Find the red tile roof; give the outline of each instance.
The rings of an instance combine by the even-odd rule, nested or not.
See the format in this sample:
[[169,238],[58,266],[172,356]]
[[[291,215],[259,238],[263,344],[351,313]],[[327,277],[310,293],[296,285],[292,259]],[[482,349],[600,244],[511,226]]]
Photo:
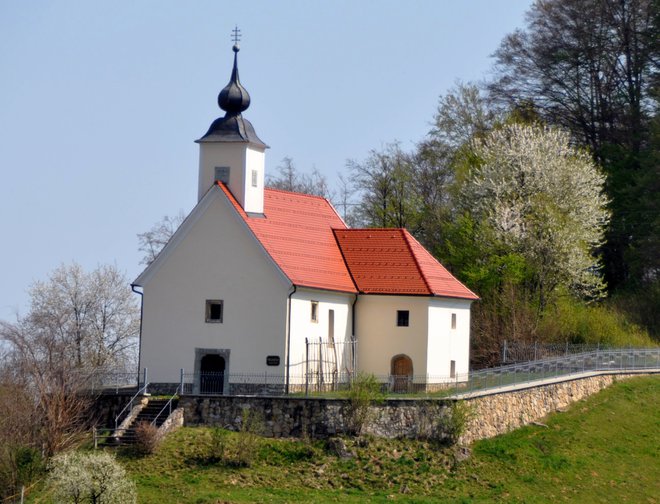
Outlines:
[[267,188],[264,192],[264,216],[248,215],[223,183],[217,183],[273,260],[294,285],[354,293],[440,296],[470,299],[479,298],[455,278],[405,229],[349,229],[329,202],[321,197]]
[[339,229],[334,232],[354,281],[360,292],[376,294],[401,294],[451,297],[477,300],[477,296],[454,277],[405,229],[389,228],[387,229]]
[[218,183],[221,188],[267,252],[278,266],[294,285],[355,293],[357,292],[333,235],[333,229],[345,229],[346,225],[329,202],[321,197],[267,188],[264,192],[264,217],[247,215],[225,185]]

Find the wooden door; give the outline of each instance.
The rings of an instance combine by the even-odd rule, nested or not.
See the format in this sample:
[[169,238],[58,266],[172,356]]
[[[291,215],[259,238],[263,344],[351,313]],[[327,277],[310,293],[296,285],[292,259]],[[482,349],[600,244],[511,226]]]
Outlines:
[[413,372],[413,366],[412,361],[407,355],[400,355],[392,358],[391,370],[393,390],[395,392],[407,392],[412,382]]

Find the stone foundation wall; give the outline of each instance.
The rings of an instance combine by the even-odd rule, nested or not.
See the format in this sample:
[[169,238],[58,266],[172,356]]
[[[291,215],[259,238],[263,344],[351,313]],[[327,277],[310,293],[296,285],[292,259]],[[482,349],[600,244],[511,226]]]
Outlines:
[[462,443],[469,444],[476,440],[493,437],[540,420],[551,413],[564,408],[575,402],[585,398],[606,388],[616,381],[638,376],[639,374],[632,375],[604,375],[588,377],[565,382],[550,384],[527,389],[479,397],[467,401],[472,407],[472,417],[464,434],[461,438]]
[[[291,397],[189,396],[180,397],[179,408],[184,426],[213,425],[234,430],[240,430],[244,410],[254,412],[262,421],[262,434],[268,437],[296,437],[307,436],[320,438],[352,433],[355,425],[351,420],[351,411],[347,401],[339,399]],[[639,375],[600,375],[473,398],[465,400],[472,414],[461,440],[465,444],[504,433],[541,419],[547,415],[600,391],[616,381]],[[442,440],[448,436],[449,419],[452,405],[457,401],[450,399],[432,400],[394,399],[370,407],[362,433],[386,438],[407,437],[430,437]],[[114,417],[130,398],[129,396],[107,396],[99,398],[96,406],[98,425],[109,425],[114,421]]]
[[[351,409],[346,400],[338,399],[276,397],[276,398],[223,396],[214,397],[198,396],[183,396],[178,403],[184,412],[184,424],[188,426],[199,425],[212,425],[234,430],[240,430],[244,410],[248,410],[255,413],[261,420],[263,427],[262,435],[269,437],[296,437],[307,436],[320,438],[352,433],[356,425],[351,420]],[[447,417],[452,400],[388,400],[380,404],[371,406],[362,433],[391,438],[400,437],[432,437],[441,438],[445,436],[443,423]]]
[[[239,431],[244,410],[255,412],[263,421],[263,435],[270,437],[299,437],[305,435],[313,437],[326,437],[351,433],[353,425],[350,420],[350,408],[346,400],[336,399],[279,397],[272,398],[224,396],[219,397],[183,396],[178,405],[184,409],[184,425],[213,425]],[[541,419],[549,414],[610,386],[614,381],[640,375],[600,375],[502,393],[483,396],[465,400],[471,412],[470,419],[461,440],[465,445],[481,439],[495,436]],[[399,399],[371,406],[362,433],[388,438],[405,437],[431,437],[442,440],[449,435],[452,399],[434,400]]]

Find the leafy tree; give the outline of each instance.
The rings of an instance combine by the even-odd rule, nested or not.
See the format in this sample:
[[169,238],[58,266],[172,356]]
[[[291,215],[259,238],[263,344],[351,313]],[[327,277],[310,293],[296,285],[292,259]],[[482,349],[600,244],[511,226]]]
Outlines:
[[647,123],[653,108],[654,97],[650,94],[651,84],[657,78],[660,47],[658,34],[660,5],[657,0],[547,0],[535,2],[528,14],[526,29],[516,31],[505,38],[496,52],[496,79],[488,86],[492,97],[511,107],[528,107],[536,110],[544,121],[567,128],[580,143],[589,147],[596,161],[603,166],[608,176],[606,188],[611,201],[612,219],[603,249],[606,279],[612,288],[630,279],[629,259],[631,252],[636,250],[644,232],[648,203],[643,199],[632,197],[639,172],[646,169],[641,160],[646,147],[648,135]]
[[351,171],[353,183],[360,194],[361,200],[357,209],[358,218],[361,224],[372,227],[405,227],[411,230],[415,230],[419,223],[419,198],[415,187],[414,170],[414,162],[410,155],[402,151],[398,143],[394,143],[387,146],[381,151],[372,150],[367,159],[362,162],[349,161],[348,166]]
[[572,147],[568,134],[553,128],[512,124],[494,130],[483,139],[473,143],[474,157],[472,170],[461,189],[459,206],[489,233],[480,233],[479,242],[484,246],[498,248],[523,258],[531,276],[530,280],[538,300],[539,310],[543,309],[549,295],[559,286],[567,286],[582,297],[600,297],[603,286],[599,273],[599,262],[592,252],[601,242],[608,215],[605,206],[607,202],[602,193],[604,178],[588,154]]

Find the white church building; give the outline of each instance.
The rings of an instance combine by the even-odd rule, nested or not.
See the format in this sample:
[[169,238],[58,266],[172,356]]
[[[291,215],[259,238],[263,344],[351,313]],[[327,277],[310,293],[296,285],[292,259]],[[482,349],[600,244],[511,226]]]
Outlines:
[[454,381],[468,372],[470,337],[470,304],[479,297],[458,281],[405,229],[349,229],[329,201],[320,197],[263,187],[266,144],[260,140],[250,122],[241,115],[250,105],[250,97],[239,81],[236,44],[231,82],[219,93],[218,102],[225,115],[214,122],[199,141],[198,203],[153,262],[134,280],[133,287],[142,289],[143,301],[140,347],[140,368],[147,368],[151,384],[179,384],[182,368],[194,393],[230,394],[250,392],[267,383],[288,392],[339,385],[359,371],[374,374],[396,390],[414,384],[422,387]]

